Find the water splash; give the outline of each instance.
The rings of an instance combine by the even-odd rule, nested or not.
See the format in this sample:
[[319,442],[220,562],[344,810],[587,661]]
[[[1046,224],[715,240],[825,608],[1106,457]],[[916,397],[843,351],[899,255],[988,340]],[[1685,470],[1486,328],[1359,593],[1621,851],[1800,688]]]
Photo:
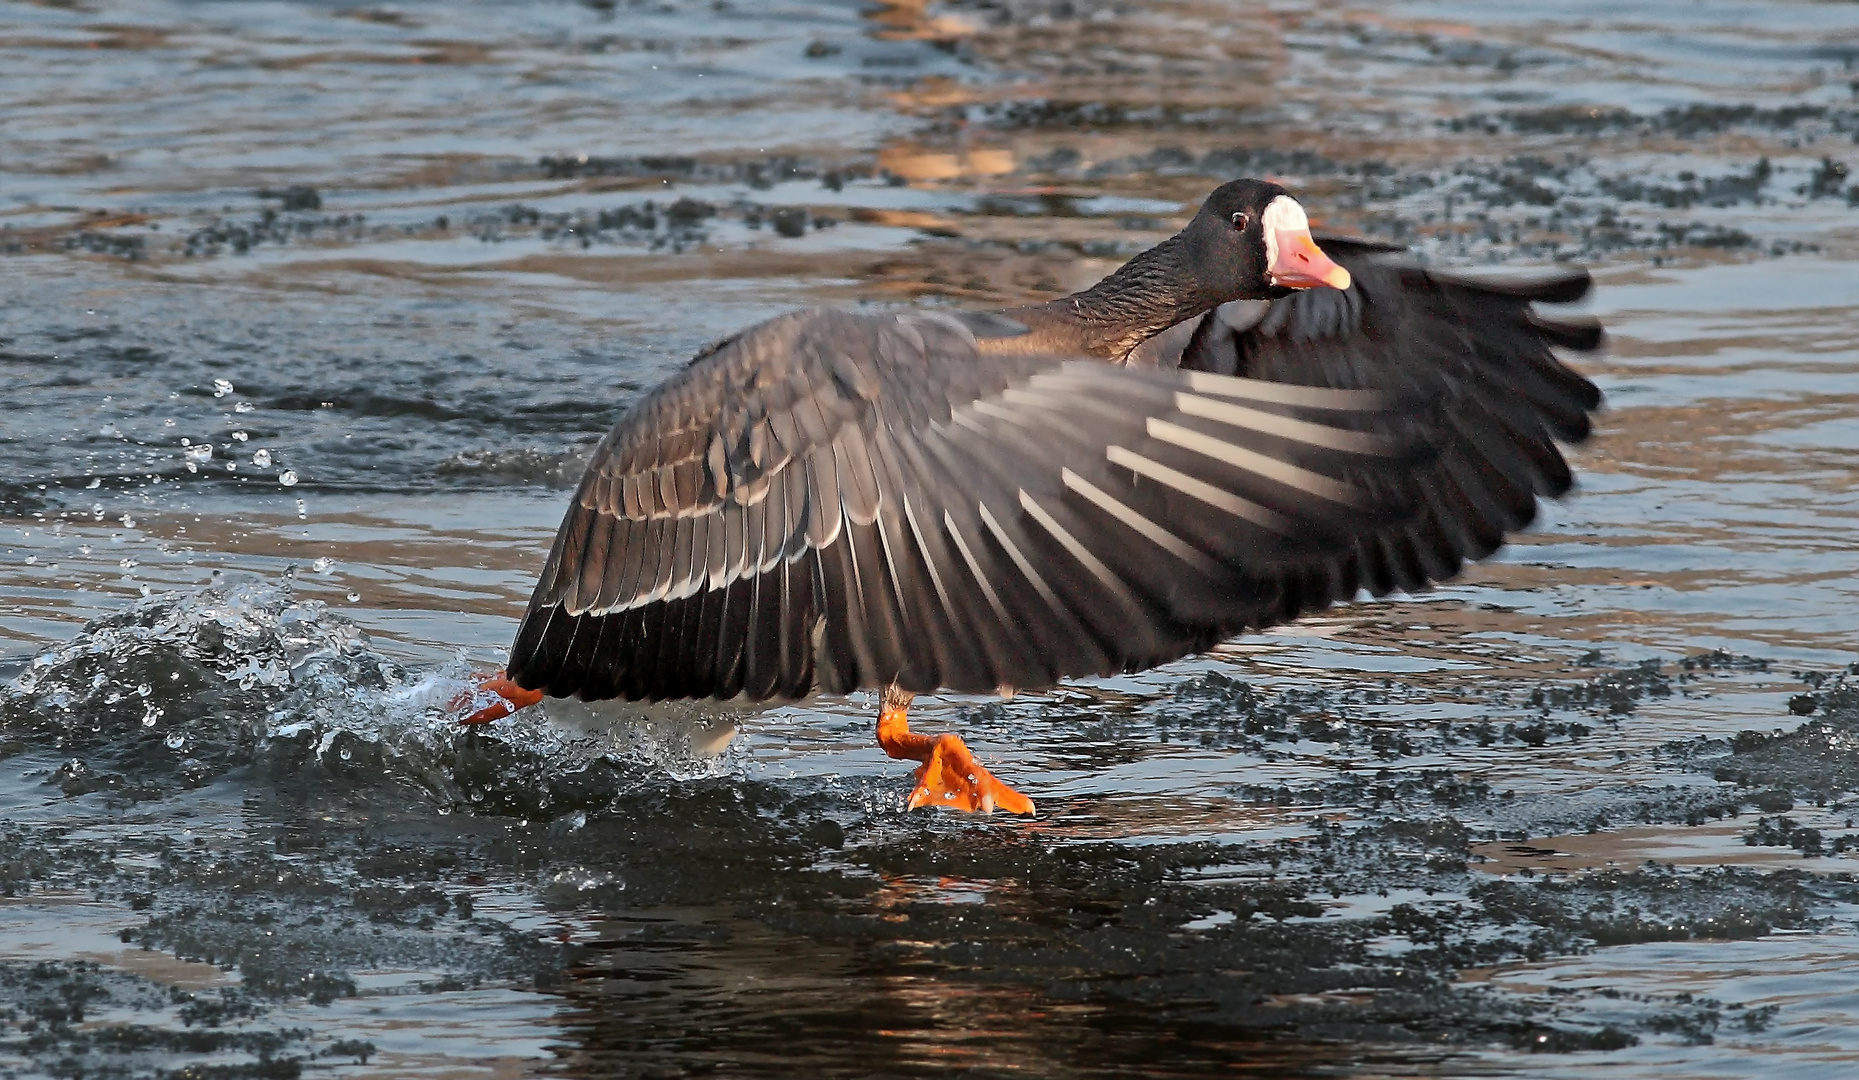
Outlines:
[[734,726],[688,709],[667,716],[554,703],[484,728],[464,729],[457,718],[486,704],[463,655],[435,670],[411,670],[379,651],[356,625],[319,601],[295,598],[289,581],[231,576],[201,590],[160,594],[88,625],[73,640],[41,651],[13,681],[0,687],[0,757],[52,751],[69,758],[50,779],[70,796],[108,790],[135,801],[161,798],[243,767],[263,772],[275,786],[407,788],[442,806],[468,807],[475,812],[544,817],[602,807],[637,785],[725,774],[739,762],[723,751]]

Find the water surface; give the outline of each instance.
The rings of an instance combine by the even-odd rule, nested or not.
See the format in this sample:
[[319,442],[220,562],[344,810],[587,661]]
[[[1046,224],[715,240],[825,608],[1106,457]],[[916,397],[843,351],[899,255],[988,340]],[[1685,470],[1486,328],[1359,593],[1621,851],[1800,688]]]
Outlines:
[[[1858,637],[1859,269],[1859,20],[1848,4],[1005,3],[0,4],[0,369],[8,384],[0,447],[0,1055],[13,1075],[423,1076],[1106,1075],[1846,1076],[1854,1067],[1859,696],[1845,682]],[[926,699],[921,726],[954,729],[1042,808],[1034,822],[904,813],[908,770],[874,748],[868,696],[758,712],[551,709],[462,735],[442,715],[472,669],[498,664],[586,452],[636,396],[721,333],[801,304],[1005,305],[1076,289],[1181,225],[1206,190],[1239,174],[1281,179],[1330,227],[1398,240],[1442,266],[1590,264],[1612,349],[1582,365],[1609,394],[1599,437],[1574,452],[1582,487],[1500,557],[1426,596],[1348,606],[1153,672],[1000,700]]]

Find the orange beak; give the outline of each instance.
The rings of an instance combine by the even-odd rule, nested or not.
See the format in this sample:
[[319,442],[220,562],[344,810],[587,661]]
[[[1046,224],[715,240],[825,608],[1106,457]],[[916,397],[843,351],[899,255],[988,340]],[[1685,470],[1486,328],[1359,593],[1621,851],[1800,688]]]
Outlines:
[[1347,289],[1352,281],[1349,272],[1336,264],[1322,252],[1307,231],[1280,230],[1275,237],[1275,248],[1267,267],[1268,278],[1275,286],[1297,289],[1325,286],[1338,289]]

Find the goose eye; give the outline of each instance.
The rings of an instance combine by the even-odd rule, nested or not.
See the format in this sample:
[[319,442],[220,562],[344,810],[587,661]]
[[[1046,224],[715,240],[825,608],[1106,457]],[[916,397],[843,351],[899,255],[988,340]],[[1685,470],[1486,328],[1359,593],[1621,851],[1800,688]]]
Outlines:
[[1235,229],[1243,231],[1249,226],[1250,218],[1248,214],[1243,211],[1232,213],[1230,220]]

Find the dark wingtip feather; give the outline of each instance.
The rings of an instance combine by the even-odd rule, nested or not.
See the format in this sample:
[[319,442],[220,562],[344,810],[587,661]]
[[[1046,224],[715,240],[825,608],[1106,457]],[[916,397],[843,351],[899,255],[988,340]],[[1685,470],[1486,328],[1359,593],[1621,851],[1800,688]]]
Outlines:
[[1540,303],[1573,303],[1585,297],[1592,289],[1592,276],[1585,269],[1529,276],[1491,278],[1435,273],[1437,279],[1451,284],[1481,292]]
[[534,608],[527,613],[519,629],[506,661],[506,675],[521,688],[533,690],[546,686],[553,670],[541,650],[548,627],[559,607]]
[[1573,303],[1587,296],[1592,287],[1592,276],[1587,270],[1583,269],[1543,278],[1531,284],[1526,291],[1520,291],[1516,294],[1538,302],[1549,303]]
[[1550,319],[1532,311],[1528,317],[1529,323],[1551,344],[1572,350],[1587,352],[1597,350],[1605,342],[1605,333],[1598,320],[1582,317]]

